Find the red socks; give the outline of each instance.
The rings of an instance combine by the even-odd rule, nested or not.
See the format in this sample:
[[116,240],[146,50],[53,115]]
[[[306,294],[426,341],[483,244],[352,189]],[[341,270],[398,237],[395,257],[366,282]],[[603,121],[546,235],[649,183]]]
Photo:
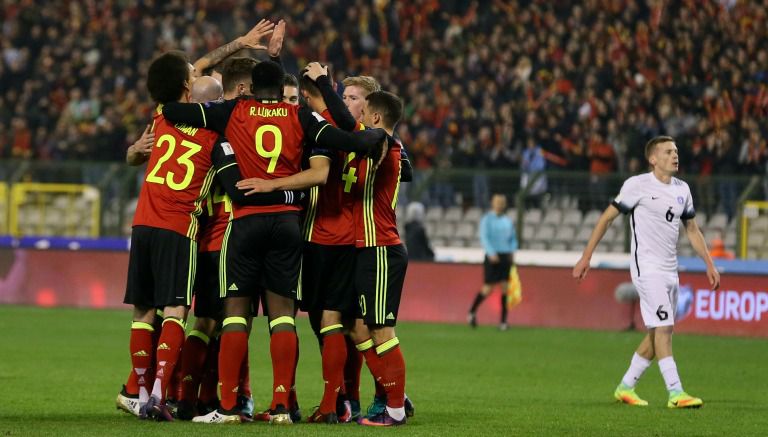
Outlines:
[[291,330],[286,330],[273,333],[270,339],[270,348],[273,370],[273,397],[271,407],[272,410],[276,409],[277,405],[282,404],[286,409],[289,408],[289,393],[292,386],[292,381],[295,372],[298,340],[295,331]]
[[404,406],[405,386],[405,364],[403,356],[396,337],[395,338],[377,347],[378,361],[376,368],[377,373],[376,378],[382,385],[386,391],[387,399],[387,406],[391,408],[401,408]]
[[215,338],[210,341],[208,348],[208,352],[204,367],[203,374],[200,385],[199,401],[204,404],[209,405],[218,401],[218,368],[219,350],[220,342],[218,338]]
[[235,408],[237,401],[238,389],[240,377],[240,372],[244,358],[247,354],[248,339],[248,335],[246,331],[230,331],[222,333],[218,363],[219,377],[221,384],[221,407],[226,410],[231,410]]
[[337,397],[344,383],[344,368],[347,356],[347,348],[344,334],[339,329],[335,332],[330,334],[326,334],[323,339],[322,358],[322,368],[323,378],[325,383],[323,397],[318,410],[322,413],[334,412],[336,409],[336,403]]
[[141,322],[133,322],[132,326],[129,346],[131,357],[132,371],[133,377],[129,379],[129,385],[132,378],[136,385],[135,392],[144,396],[143,403],[148,400],[149,385],[151,382],[147,377],[153,362],[154,354],[152,336],[153,329],[151,325]]
[[207,336],[199,331],[193,330],[187,338],[182,349],[181,370],[181,392],[180,399],[187,401],[194,405],[198,397],[198,391],[203,372],[208,350]]
[[184,339],[184,333],[183,322],[177,319],[168,317],[164,320],[161,334],[158,342],[156,360],[156,368],[155,381],[152,391],[152,395],[164,401],[168,384],[173,375],[176,363],[179,358]]
[[356,348],[354,342],[346,336],[347,355],[344,370],[344,375],[345,391],[349,400],[359,400],[360,375],[363,362],[363,356]]

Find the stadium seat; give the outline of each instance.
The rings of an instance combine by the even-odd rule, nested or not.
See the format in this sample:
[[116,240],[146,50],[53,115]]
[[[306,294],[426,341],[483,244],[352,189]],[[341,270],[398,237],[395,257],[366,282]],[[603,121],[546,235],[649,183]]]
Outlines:
[[572,226],[564,225],[560,225],[556,230],[554,240],[560,242],[569,242],[573,240],[575,236],[575,230]]
[[536,226],[532,224],[525,224],[523,227],[523,240],[528,241],[532,240],[534,237],[536,233]]
[[545,215],[543,223],[548,224],[554,225],[558,225],[562,222],[563,214],[560,209],[549,209]]
[[583,246],[589,239],[593,230],[588,227],[584,226],[582,226],[578,231],[575,238],[575,241]]
[[448,221],[454,222],[458,222],[462,220],[463,213],[461,208],[456,206],[447,208],[443,216],[443,220]]
[[446,242],[444,239],[440,238],[431,238],[432,247],[446,247]]
[[761,250],[764,248],[765,238],[765,234],[761,233],[753,232],[748,235],[747,244],[749,249]]
[[755,231],[768,232],[768,216],[761,216],[749,221],[749,228],[750,232]]
[[463,220],[466,222],[479,222],[482,217],[483,212],[480,208],[476,207],[471,207],[465,212]]
[[583,223],[584,226],[592,227],[598,222],[600,215],[601,217],[602,212],[598,210],[591,210],[585,215]]
[[532,250],[538,250],[542,251],[547,249],[547,245],[543,242],[531,242],[529,245],[529,249]]
[[533,208],[535,209],[530,209],[525,212],[524,219],[525,224],[533,223],[534,224],[538,224],[542,222],[542,211],[539,209]]
[[538,241],[547,242],[553,241],[555,238],[555,227],[547,224],[542,224],[538,229],[535,235],[534,240]]
[[565,214],[563,218],[562,224],[566,225],[579,226],[582,224],[582,212],[577,209],[575,210],[568,210]]
[[615,242],[610,246],[611,248],[611,252],[614,253],[625,253],[624,244],[624,243],[619,242]]
[[477,239],[477,228],[469,223],[464,222],[458,224],[456,228],[455,235],[457,238],[472,239]]
[[439,206],[432,206],[429,207],[425,216],[425,221],[432,221],[434,222],[441,221],[443,217],[443,208]]
[[728,225],[728,220],[726,214],[722,213],[715,213],[709,220],[707,224],[707,228],[710,229],[718,228],[725,229]]
[[439,223],[437,227],[435,235],[440,238],[449,239],[454,237],[455,227],[454,223],[445,222],[443,223]]
[[549,243],[548,250],[555,251],[566,251],[567,247],[566,243],[562,242],[554,242],[550,244]]

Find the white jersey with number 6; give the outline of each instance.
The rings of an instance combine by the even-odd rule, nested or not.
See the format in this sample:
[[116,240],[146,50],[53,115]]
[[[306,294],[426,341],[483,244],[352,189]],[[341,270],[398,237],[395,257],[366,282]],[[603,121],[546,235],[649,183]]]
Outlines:
[[633,279],[647,274],[660,273],[677,273],[677,244],[681,219],[693,219],[695,212],[689,187],[683,180],[672,177],[669,184],[661,182],[650,172],[629,178],[624,183],[618,196],[613,200],[613,205],[623,213],[630,214],[631,238],[631,272]]

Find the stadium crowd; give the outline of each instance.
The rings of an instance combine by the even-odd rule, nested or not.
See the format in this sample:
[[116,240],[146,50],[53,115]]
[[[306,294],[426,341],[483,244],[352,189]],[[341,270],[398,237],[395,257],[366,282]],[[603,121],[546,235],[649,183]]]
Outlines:
[[289,38],[282,57],[288,71],[295,71],[313,58],[338,66],[337,77],[366,72],[380,79],[384,87],[403,96],[408,108],[399,130],[417,169],[456,167],[519,168],[526,147],[541,150],[547,168],[587,170],[595,174],[617,171],[637,171],[642,162],[643,142],[662,132],[678,138],[683,173],[702,175],[743,173],[766,174],[766,117],[768,110],[768,49],[758,42],[767,39],[767,2],[620,0],[587,0],[575,6],[565,1],[496,0],[492,1],[418,0],[407,2],[353,0],[221,1],[13,1],[5,0],[0,11],[2,38],[0,69],[0,157],[45,160],[118,160],[148,122],[151,105],[142,82],[149,60],[158,53],[176,47],[198,56],[241,34],[262,17],[280,16],[289,18]]

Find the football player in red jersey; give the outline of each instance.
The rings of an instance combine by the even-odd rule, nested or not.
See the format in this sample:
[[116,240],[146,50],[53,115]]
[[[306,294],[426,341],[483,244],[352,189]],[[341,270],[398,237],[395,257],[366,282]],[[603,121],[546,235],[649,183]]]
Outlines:
[[[314,148],[309,159],[309,169],[288,177],[276,179],[250,179],[239,182],[238,187],[252,190],[248,193],[267,192],[279,189],[303,189],[310,188],[309,201],[305,212],[303,233],[304,245],[300,280],[297,295],[301,309],[308,312],[312,327],[322,347],[323,376],[325,383],[323,398],[318,409],[308,418],[311,423],[339,423],[336,409],[337,396],[343,388],[343,369],[346,358],[346,347],[342,322],[342,314],[354,319],[356,299],[353,280],[354,244],[354,229],[348,225],[352,222],[352,198],[351,189],[355,181],[354,171],[345,175],[342,170],[349,161],[347,153]],[[332,124],[350,130],[355,128],[356,122],[332,87],[327,68],[314,61],[304,71],[300,83],[301,93],[308,105]],[[350,419],[341,416],[342,422]]]
[[[292,423],[286,407],[295,358],[297,341],[293,319],[301,239],[298,218],[298,208],[286,206],[276,207],[256,207],[240,205],[235,201],[232,220],[225,236],[222,250],[221,289],[226,298],[219,368],[222,390],[221,410],[193,420],[208,423],[239,421],[239,413],[236,409],[236,367],[241,360],[247,346],[246,318],[252,296],[262,283],[266,289],[266,299],[272,335],[270,348],[273,362],[273,398],[270,415],[272,423]],[[167,104],[162,111],[170,119],[202,127],[209,127],[226,135],[232,145],[244,176],[268,179],[292,175],[299,172],[304,137],[312,139],[321,146],[375,154],[380,151],[384,131],[361,132],[354,135],[333,128],[322,117],[303,106],[297,107],[281,102],[284,71],[280,65],[267,60],[254,67],[252,74],[252,91],[255,97],[204,105]]]
[[[359,296],[360,310],[364,326],[359,323],[354,327],[353,336],[358,345],[368,343],[370,347],[364,353],[371,372],[386,391],[386,407],[381,413],[361,419],[360,424],[374,426],[388,426],[406,424],[405,399],[405,364],[394,329],[396,322],[408,260],[406,251],[399,238],[395,213],[401,178],[401,145],[399,141],[390,141],[391,146],[378,168],[371,159],[360,159],[349,165],[358,166],[359,175],[354,206],[355,237],[357,249],[355,283]],[[377,91],[368,95],[360,113],[365,126],[384,128],[391,138],[396,124],[402,117],[403,102],[391,92]]]

